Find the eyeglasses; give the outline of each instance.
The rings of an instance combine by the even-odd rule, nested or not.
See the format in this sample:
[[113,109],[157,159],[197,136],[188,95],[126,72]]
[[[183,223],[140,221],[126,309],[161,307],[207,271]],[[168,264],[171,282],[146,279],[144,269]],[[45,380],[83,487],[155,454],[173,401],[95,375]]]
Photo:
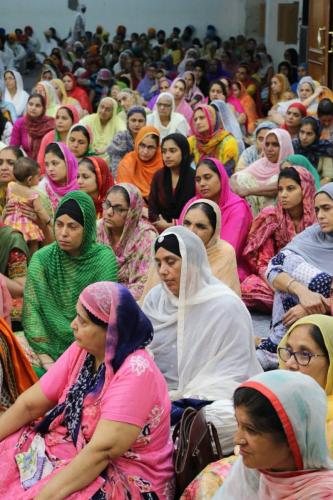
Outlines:
[[113,205],[107,200],[102,203],[102,206],[105,211],[106,210],[112,209],[112,212],[118,214],[118,215],[122,215],[128,212],[129,209],[124,208],[118,205]]
[[157,103],[157,107],[162,108],[162,107],[165,108],[171,108],[172,106],[171,104],[161,103]]
[[310,352],[304,351],[294,352],[289,349],[284,347],[280,347],[279,349],[278,347],[278,354],[281,360],[285,362],[289,361],[289,359],[293,356],[297,364],[301,366],[308,366],[312,358],[319,357],[326,357],[325,355],[315,354]]

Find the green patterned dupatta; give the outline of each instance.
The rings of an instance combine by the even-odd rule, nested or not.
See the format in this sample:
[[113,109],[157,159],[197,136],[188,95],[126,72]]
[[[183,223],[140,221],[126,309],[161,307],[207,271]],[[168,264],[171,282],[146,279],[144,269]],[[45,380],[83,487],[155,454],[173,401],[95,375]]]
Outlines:
[[36,354],[46,354],[55,360],[65,351],[74,340],[73,332],[70,325],[76,314],[76,304],[81,291],[89,284],[100,281],[117,281],[117,261],[111,248],[101,244],[96,244],[96,214],[93,201],[85,192],[74,191],[65,195],[59,204],[58,209],[69,199],[76,200],[82,212],[84,221],[84,234],[79,256],[71,256],[61,249],[56,242],[41,249],[34,254],[29,265],[24,295],[24,304],[22,321],[26,338]]

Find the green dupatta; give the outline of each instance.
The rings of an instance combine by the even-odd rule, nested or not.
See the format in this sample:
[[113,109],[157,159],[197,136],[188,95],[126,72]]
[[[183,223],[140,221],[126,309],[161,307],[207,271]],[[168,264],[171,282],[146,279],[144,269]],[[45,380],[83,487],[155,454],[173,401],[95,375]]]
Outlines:
[[46,354],[55,360],[67,349],[74,340],[73,332],[70,325],[76,314],[76,304],[81,291],[89,284],[100,281],[117,281],[117,261],[112,249],[104,245],[96,243],[96,213],[92,199],[85,192],[73,191],[65,195],[61,200],[58,206],[58,210],[66,200],[72,199],[76,201],[80,207],[84,220],[84,234],[79,256],[72,256],[61,250],[56,241],[36,252],[31,259],[24,294],[24,302],[22,320],[25,335],[34,352],[39,355]]
[[23,234],[9,226],[3,225],[0,221],[0,273],[5,274],[8,264],[9,254],[13,249],[17,249],[23,252],[29,260],[29,250],[27,245],[23,237]]

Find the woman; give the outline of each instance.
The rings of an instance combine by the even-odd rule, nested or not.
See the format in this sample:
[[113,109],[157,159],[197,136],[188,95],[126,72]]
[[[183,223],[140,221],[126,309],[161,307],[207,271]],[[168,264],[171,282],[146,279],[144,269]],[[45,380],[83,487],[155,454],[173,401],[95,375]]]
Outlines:
[[320,177],[317,171],[307,158],[302,155],[296,154],[292,155],[289,155],[285,158],[283,160],[280,165],[281,169],[292,166],[298,166],[303,167],[312,174],[313,178],[314,178],[315,186],[317,190],[321,187],[320,181]]
[[98,155],[105,155],[107,148],[116,134],[120,131],[126,130],[126,125],[117,115],[117,103],[112,97],[106,97],[100,100],[96,113],[86,116],[79,122],[91,129],[93,137],[93,141],[91,145]]
[[54,128],[55,123],[53,118],[46,116],[46,102],[42,95],[33,92],[28,99],[26,113],[23,117],[17,119],[14,125],[10,141],[10,146],[15,146],[22,147],[27,155],[32,159],[36,160],[43,137]]
[[233,94],[240,102],[243,108],[246,115],[246,119],[247,119],[245,124],[247,133],[251,134],[254,132],[258,118],[258,116],[256,108],[256,104],[254,100],[247,92],[243,84],[239,81],[235,81],[232,85]]
[[46,147],[45,154],[45,175],[39,184],[39,189],[48,196],[54,212],[55,211],[62,197],[69,192],[78,189],[77,178],[78,163],[75,157],[65,145],[59,142],[57,143],[51,143]]
[[[333,489],[333,463],[330,458],[325,439],[325,422],[327,407],[325,394],[315,380],[300,373],[294,373],[283,370],[276,370],[256,376],[244,383],[235,391],[234,398],[235,411],[238,422],[238,428],[235,438],[241,456],[232,467],[224,483],[214,496],[214,500],[221,500],[235,498],[267,499],[273,497],[278,500],[288,497],[293,498],[331,498]],[[311,394],[312,405],[308,405],[308,394]]]
[[5,90],[4,82],[2,80],[0,83],[0,111],[4,118],[11,124],[12,124],[16,121],[17,117],[16,111],[14,105],[10,102],[5,100],[4,96]]
[[230,188],[228,178],[224,166],[214,158],[209,158],[201,160],[197,167],[195,180],[196,184],[196,196],[187,203],[183,209],[178,222],[182,224],[189,205],[193,202],[205,198],[215,202],[220,208],[222,220],[222,224],[220,236],[224,240],[231,244],[235,250],[238,264],[238,270],[242,280],[245,276],[241,257],[245,245],[247,236],[252,222],[252,215],[250,207],[246,201],[233,193]]
[[57,209],[55,216],[54,228],[56,241],[35,253],[30,261],[24,293],[24,304],[22,321],[26,338],[37,357],[38,364],[35,368],[39,375],[59,358],[63,352],[67,349],[73,340],[73,336],[70,325],[75,315],[75,306],[79,295],[85,286],[95,282],[104,280],[117,281],[117,266],[116,259],[112,250],[96,243],[96,218],[95,209],[92,199],[86,193],[75,191],[64,196]]
[[46,115],[53,118],[55,117],[57,109],[60,103],[57,95],[55,89],[49,81],[41,81],[37,83],[35,88],[35,92],[43,96],[46,103]]
[[4,100],[14,105],[17,117],[20,117],[24,114],[29,96],[29,94],[24,90],[23,85],[23,81],[22,77],[20,73],[14,70],[8,70],[4,72],[5,91],[4,96]]
[[59,101],[62,106],[65,105],[70,105],[75,107],[80,114],[82,113],[82,109],[80,104],[78,100],[72,97],[68,97],[65,87],[64,82],[60,79],[55,78],[51,80],[51,83],[55,90]]
[[140,106],[132,106],[127,113],[127,128],[125,131],[121,131],[116,134],[107,149],[107,153],[109,158],[109,163],[114,179],[117,175],[118,167],[119,163],[127,153],[133,151],[135,139],[141,128],[146,125],[146,112],[144,108]]
[[89,113],[92,113],[92,105],[88,97],[87,92],[83,88],[78,86],[76,78],[72,73],[66,73],[63,77],[63,82],[68,96],[74,98],[79,102],[82,109]]
[[[127,113],[131,107],[136,106],[142,106],[142,99],[140,95],[136,92],[129,88],[125,88],[119,91],[117,96],[118,110],[118,118],[124,122],[126,121]],[[119,111],[120,108],[120,113]]]
[[[228,96],[227,89],[224,83],[220,80],[214,80],[210,83],[209,88],[207,103],[209,104],[214,100],[222,100],[226,103]],[[230,109],[231,109],[233,113],[235,113],[235,109],[230,105]]]
[[157,82],[157,89],[152,98],[148,101],[146,105],[149,110],[152,110],[155,104],[159,94],[163,92],[170,92],[171,81],[163,74],[160,75],[162,76],[158,76],[156,80]]
[[333,381],[332,375],[333,359],[333,318],[325,315],[315,314],[304,317],[293,324],[281,341],[278,347],[279,363],[280,368],[292,371],[298,371],[314,378],[325,391],[327,396],[328,410],[326,422],[326,431],[328,447],[332,458],[333,452]]
[[149,208],[149,219],[152,221],[159,231],[176,224],[176,219],[178,219],[184,206],[195,194],[195,183],[194,181],[195,173],[191,166],[191,159],[189,145],[187,139],[182,134],[176,133],[166,136],[163,140],[161,146],[163,164],[163,168],[157,171],[152,180],[148,206]]
[[[25,496],[32,498],[103,498],[107,499],[150,498],[171,499],[173,490],[172,446],[169,438],[170,428],[170,405],[164,380],[145,348],[151,341],[153,333],[151,324],[136,304],[128,291],[120,285],[103,281],[89,286],[81,290],[71,324],[71,337],[76,340],[42,379],[17,400],[16,404],[1,417],[1,463],[8,463],[5,480],[1,480],[0,495]],[[38,445],[38,472],[32,481],[24,481],[23,460]],[[30,461],[29,471],[35,472]]]
[[119,163],[118,168],[117,183],[124,182],[133,184],[139,189],[146,203],[148,202],[152,179],[154,175],[163,165],[162,157],[159,145],[160,143],[160,136],[159,132],[155,127],[149,126],[144,126],[139,132],[136,137],[135,142],[134,151],[127,153]]
[[333,179],[333,147],[331,141],[323,140],[320,139],[321,128],[319,121],[312,117],[307,117],[302,120],[298,138],[293,141],[294,150],[296,154],[300,154],[306,157],[317,170],[321,178],[321,184],[325,184]]
[[83,158],[80,162],[78,168],[77,183],[80,190],[87,193],[92,199],[94,203],[98,220],[102,217],[103,209],[103,203],[106,199],[107,193],[114,184],[114,181],[106,161],[101,158],[88,156]]
[[273,76],[270,83],[269,102],[272,108],[271,111],[274,111],[279,102],[284,100],[284,94],[290,91],[290,84],[288,80],[284,74],[280,74],[278,73]]
[[172,94],[167,92],[162,92],[158,96],[152,113],[147,116],[147,124],[155,127],[160,133],[161,139],[172,133],[180,133],[187,137],[189,130],[189,126],[185,117],[181,114],[175,111],[175,102]]
[[97,237],[97,241],[111,247],[116,255],[118,266],[118,281],[129,289],[136,301],[140,299],[147,277],[147,273],[151,257],[151,247],[156,238],[156,231],[150,223],[142,217],[143,204],[143,200],[139,191],[135,186],[125,183],[120,183],[110,189],[103,205],[103,219],[98,223]]
[[212,275],[203,242],[192,232],[183,227],[174,227],[165,231],[156,240],[154,250],[157,271],[162,282],[151,290],[144,299],[143,310],[152,322],[155,334],[154,339],[150,347],[156,363],[167,380],[170,396],[173,402],[172,424],[179,420],[185,406],[205,407],[207,418],[217,424],[221,431],[221,419],[224,427],[221,438],[225,449],[230,449],[232,442],[232,429],[235,424],[230,400],[234,388],[251,374],[259,373],[260,369],[256,361],[252,335],[252,327],[250,317],[244,305],[236,294]]
[[292,166],[283,169],[280,173],[278,179],[278,194],[276,207],[267,207],[262,210],[253,222],[243,254],[244,258],[248,264],[251,274],[241,283],[242,299],[248,307],[270,313],[272,309],[274,293],[268,284],[265,275],[269,261],[298,234],[315,222],[315,213],[313,205],[313,201],[315,194],[315,186],[312,174],[301,167]]
[[288,132],[280,129],[274,129],[266,134],[264,141],[264,156],[256,161],[241,172],[236,172],[231,179],[231,185],[234,192],[243,197],[247,197],[254,216],[258,215],[259,211],[265,207],[274,204],[277,192],[277,180],[280,169],[280,163],[285,157],[294,152],[292,142]]
[[256,128],[253,134],[254,139],[253,144],[245,149],[241,154],[235,169],[236,173],[244,169],[259,159],[263,154],[263,148],[264,140],[266,133],[270,130],[277,128],[276,124],[272,122],[268,121],[262,121]]
[[0,316],[0,414],[9,408],[15,402],[19,395],[33,385],[38,380],[20,345],[5,319]]
[[67,138],[69,131],[74,124],[78,123],[79,119],[79,115],[77,110],[74,105],[67,104],[69,105],[61,105],[57,110],[55,117],[55,129],[47,133],[42,139],[37,158],[37,161],[41,168],[41,173],[44,174],[45,172],[45,165],[44,161],[45,155],[45,150],[48,144],[55,142],[61,142],[66,144]]
[[29,256],[29,250],[21,233],[3,224],[0,220],[0,239],[1,243],[0,250],[0,290],[6,288],[2,298],[3,314],[0,315],[8,319],[15,331],[21,329],[20,325],[23,301],[23,294],[28,265]]
[[13,169],[14,164],[17,159],[24,156],[22,150],[14,146],[8,146],[0,149],[0,218],[1,216],[6,204],[7,188],[9,182],[14,180]]
[[93,139],[93,135],[89,127],[84,125],[80,123],[76,123],[69,130],[67,137],[66,145],[73,154],[77,159],[78,161],[86,156],[95,156],[95,152],[92,147]]
[[202,92],[196,83],[195,75],[193,71],[185,71],[182,76],[186,83],[186,88],[185,99],[186,101],[190,106],[192,108],[197,105],[200,101],[204,99],[204,96]]
[[310,314],[332,314],[332,306],[330,297],[332,296],[333,262],[332,258],[333,242],[333,182],[321,187],[315,196],[314,204],[318,223],[309,227],[299,234],[271,260],[268,266],[266,276],[269,282],[275,290],[273,306],[272,320],[270,333],[268,339],[262,339],[257,351],[257,355],[264,368],[276,367],[277,363],[276,350],[278,344],[286,332],[286,327],[290,326],[298,319]]
[[[235,251],[229,243],[220,239],[221,225],[221,213],[217,204],[210,200],[204,199],[194,201],[189,205],[183,221],[183,226],[196,234],[202,241],[206,249],[209,265],[213,276],[229,287],[239,296],[241,296],[239,278],[237,272],[237,264]],[[149,291],[160,282],[160,280],[154,263],[149,269],[148,276],[141,301]]]
[[193,134],[189,139],[190,146],[196,166],[202,158],[207,156],[214,157],[224,165],[230,176],[238,160],[238,148],[236,139],[227,131],[219,128],[215,109],[210,106],[199,104],[194,111],[191,126]]
[[286,113],[285,121],[281,128],[288,131],[292,139],[297,139],[300,129],[302,121],[307,115],[307,110],[303,104],[299,103],[293,103],[288,106]]
[[185,98],[186,90],[186,83],[183,78],[177,77],[172,83],[170,89],[170,93],[173,95],[175,104],[175,111],[180,114],[184,116],[190,125],[193,114],[193,111],[189,104],[187,103]]

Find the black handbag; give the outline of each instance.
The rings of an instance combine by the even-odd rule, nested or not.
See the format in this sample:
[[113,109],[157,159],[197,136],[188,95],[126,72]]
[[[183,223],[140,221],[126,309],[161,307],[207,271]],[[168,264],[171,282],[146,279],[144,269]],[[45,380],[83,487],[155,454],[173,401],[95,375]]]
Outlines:
[[223,455],[216,428],[212,423],[205,420],[204,409],[198,411],[190,407],[186,408],[179,423],[175,427],[173,432],[174,452],[174,465],[176,481],[176,498],[179,498],[183,492],[193,479],[210,463],[221,459]]

